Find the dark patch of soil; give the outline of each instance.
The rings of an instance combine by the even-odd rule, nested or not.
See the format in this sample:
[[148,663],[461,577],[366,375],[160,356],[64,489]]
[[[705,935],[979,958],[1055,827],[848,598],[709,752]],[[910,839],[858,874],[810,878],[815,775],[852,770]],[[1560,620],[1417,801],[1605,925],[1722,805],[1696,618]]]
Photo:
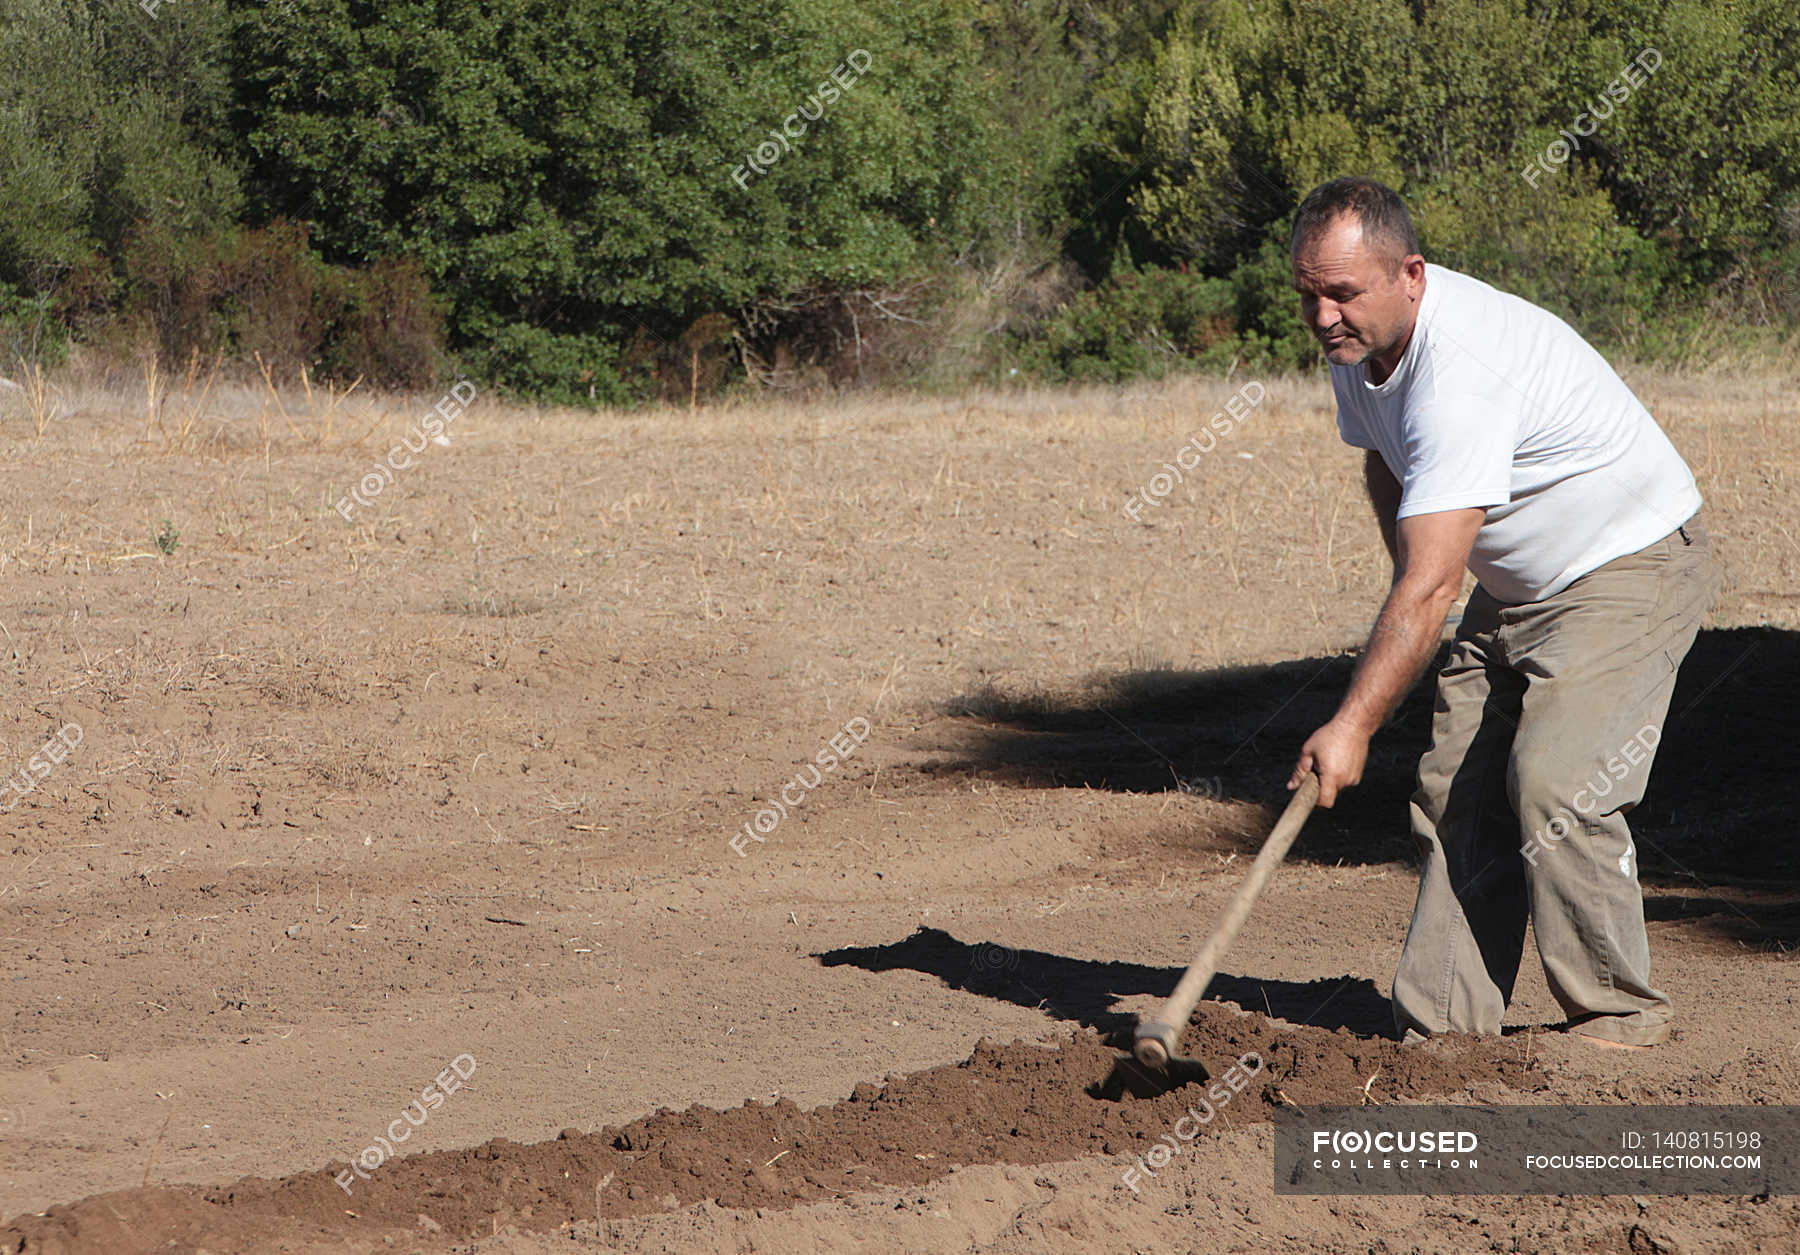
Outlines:
[[346,1165],[272,1181],[248,1177],[226,1188],[153,1188],[103,1195],[18,1220],[0,1234],[0,1249],[18,1254],[99,1251],[120,1255],[194,1246],[241,1250],[260,1233],[321,1241],[401,1229],[453,1239],[489,1236],[504,1224],[544,1230],[577,1220],[647,1214],[709,1199],[733,1208],[780,1208],[888,1185],[922,1184],[964,1164],[1061,1162],[1093,1154],[1132,1156],[1192,1109],[1214,1128],[1267,1119],[1273,1107],[1462,1093],[1484,1080],[1518,1088],[1529,1073],[1520,1042],[1444,1037],[1420,1049],[1312,1028],[1289,1028],[1258,1014],[1207,1004],[1184,1038],[1184,1051],[1207,1064],[1210,1082],[1182,1085],[1148,1097],[1103,1098],[1122,1058],[1092,1031],[1056,1048],[983,1041],[964,1062],[857,1086],[848,1099],[806,1112],[787,1099],[726,1110],[661,1111],[621,1127],[527,1146],[499,1138],[476,1148],[399,1158],[343,1191],[335,1180]]

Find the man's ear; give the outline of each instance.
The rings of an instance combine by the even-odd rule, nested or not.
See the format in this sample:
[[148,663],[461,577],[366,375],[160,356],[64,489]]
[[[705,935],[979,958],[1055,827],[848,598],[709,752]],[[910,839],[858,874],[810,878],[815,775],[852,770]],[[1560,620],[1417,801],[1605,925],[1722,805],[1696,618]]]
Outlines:
[[1423,292],[1425,281],[1425,262],[1422,255],[1415,253],[1409,255],[1402,260],[1399,274],[1406,286],[1409,300],[1417,300]]

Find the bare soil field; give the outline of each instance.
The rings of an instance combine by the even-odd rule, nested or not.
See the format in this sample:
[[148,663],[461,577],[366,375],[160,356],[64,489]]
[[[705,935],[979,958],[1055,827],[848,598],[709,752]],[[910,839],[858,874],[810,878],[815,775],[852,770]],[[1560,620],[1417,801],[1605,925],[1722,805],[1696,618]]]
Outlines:
[[1671,1042],[1647,1053],[1577,1045],[1529,955],[1504,1038],[1393,1042],[1385,997],[1416,888],[1405,807],[1432,706],[1423,684],[1378,741],[1364,785],[1312,821],[1259,904],[1185,1041],[1216,1069],[1253,1050],[1266,1062],[1248,1093],[1136,1189],[1121,1178],[1192,1100],[1109,1088],[1117,1037],[1171,989],[1279,808],[1297,745],[1332,710],[1389,576],[1323,382],[1274,380],[1250,417],[1133,522],[1122,509],[1244,381],[1192,380],[1124,391],[850,398],[596,416],[474,403],[391,477],[374,471],[438,398],[339,398],[174,384],[155,396],[74,383],[40,434],[14,394],[0,404],[0,803],[0,1250],[11,1252],[1230,1252],[1744,1252],[1800,1249],[1794,1197],[1277,1197],[1269,1116],[1281,1103],[1800,1104],[1800,852],[1791,746],[1800,675],[1800,447],[1795,378],[1637,374],[1631,380],[1693,465],[1729,584],[1683,673],[1637,830],[1657,976],[1681,1014]]

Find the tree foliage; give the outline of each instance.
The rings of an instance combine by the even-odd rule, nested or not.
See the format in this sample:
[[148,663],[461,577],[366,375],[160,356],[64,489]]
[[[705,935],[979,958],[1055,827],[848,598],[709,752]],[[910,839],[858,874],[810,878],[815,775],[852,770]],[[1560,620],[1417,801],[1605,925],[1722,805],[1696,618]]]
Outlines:
[[1800,299],[1800,12],[1791,0],[697,0],[168,0],[151,12],[115,0],[0,0],[0,352],[48,352],[42,328],[244,353],[278,347],[319,370],[417,382],[447,363],[545,400],[619,403],[700,378],[729,380],[723,361],[854,352],[858,361],[891,342],[861,320],[915,329],[899,359],[911,367],[932,324],[990,331],[985,358],[1045,376],[1113,378],[1239,359],[1265,369],[1315,361],[1288,289],[1285,235],[1296,203],[1317,182],[1348,171],[1375,174],[1408,196],[1429,256],[1522,293],[1611,342],[1678,357],[1689,326],[1717,316],[1792,325]]

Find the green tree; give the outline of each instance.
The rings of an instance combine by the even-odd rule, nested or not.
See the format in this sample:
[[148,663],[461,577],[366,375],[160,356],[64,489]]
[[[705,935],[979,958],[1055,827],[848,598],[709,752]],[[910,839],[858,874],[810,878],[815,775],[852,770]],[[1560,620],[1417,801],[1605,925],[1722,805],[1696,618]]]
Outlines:
[[[969,2],[845,4],[834,0],[730,0],[726,3],[517,0],[297,0],[292,8],[245,8],[238,32],[239,126],[251,153],[259,213],[305,218],[333,260],[415,257],[450,300],[452,328],[463,349],[501,375],[541,388],[546,372],[616,372],[616,347],[643,334],[670,341],[698,316],[817,286],[854,288],[883,283],[980,240],[1005,196],[989,180],[997,130]],[[1000,173],[1020,193],[1018,168]]]
[[1602,167],[1622,218],[1647,236],[1665,240],[1697,282],[1720,277],[1741,257],[1791,237],[1783,222],[1800,212],[1800,10],[1789,0],[1634,0],[1600,12],[1596,28],[1616,50],[1617,66],[1651,48],[1661,62],[1619,110],[1619,126],[1609,122],[1602,132]]
[[208,230],[230,223],[241,205],[237,171],[221,121],[229,94],[224,47],[226,16],[219,3],[201,0],[164,7],[154,18],[136,6],[89,0],[11,0],[0,6],[0,288],[54,297],[73,270],[119,254],[129,234],[147,225],[174,230]]

